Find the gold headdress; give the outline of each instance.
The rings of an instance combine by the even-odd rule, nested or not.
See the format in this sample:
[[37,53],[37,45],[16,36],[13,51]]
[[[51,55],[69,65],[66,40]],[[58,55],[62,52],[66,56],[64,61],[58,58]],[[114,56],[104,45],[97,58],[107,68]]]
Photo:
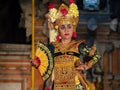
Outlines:
[[50,4],[48,7],[49,9],[49,13],[48,13],[50,21],[54,24],[55,29],[58,30],[58,27],[62,24],[68,23],[67,22],[72,24],[74,26],[74,30],[76,30],[76,27],[78,23],[79,17],[79,13],[77,5],[74,3],[74,0],[69,0],[70,4],[69,6],[66,5],[62,3],[58,9],[55,8],[54,4]]

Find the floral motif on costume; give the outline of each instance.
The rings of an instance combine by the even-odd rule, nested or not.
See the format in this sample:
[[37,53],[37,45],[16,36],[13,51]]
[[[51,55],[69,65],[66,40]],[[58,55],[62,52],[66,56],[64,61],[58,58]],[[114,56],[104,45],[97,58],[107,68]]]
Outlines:
[[84,56],[88,56],[92,58],[91,59],[88,63],[88,67],[89,65],[90,67],[96,63],[97,62],[99,62],[97,61],[101,59],[101,56],[99,52],[97,51],[96,50],[92,56],[89,56],[89,54],[92,49],[92,48],[89,47],[85,44],[84,43],[80,49],[80,53]]
[[94,65],[101,57],[100,53],[99,52],[95,52],[95,54],[93,56],[92,65]]
[[83,86],[81,84],[77,84],[76,86],[76,90],[84,90]]
[[92,48],[90,48],[87,46],[85,46],[81,51],[81,52],[83,55],[84,56],[88,55],[91,49]]

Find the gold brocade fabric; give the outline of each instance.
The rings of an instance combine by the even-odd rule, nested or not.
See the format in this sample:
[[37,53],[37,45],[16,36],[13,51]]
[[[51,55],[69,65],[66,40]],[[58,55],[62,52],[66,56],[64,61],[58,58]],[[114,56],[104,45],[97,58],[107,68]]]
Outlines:
[[63,56],[56,57],[55,61],[54,76],[54,90],[75,90],[75,78],[74,80],[75,74],[74,65],[74,61],[73,56],[72,58],[69,54],[69,56],[65,55],[61,55]]
[[54,47],[55,47],[54,56],[54,72],[52,76],[52,80],[54,80],[54,90],[95,90],[94,86],[89,82],[88,82],[84,76],[81,72],[82,71],[77,71],[75,68],[81,64],[79,55],[80,55],[78,48],[78,45],[82,43],[84,41],[73,41],[75,40],[71,41],[68,45],[64,45],[60,42],[58,41],[53,43]]
[[80,43],[72,41],[69,45],[65,45],[67,46],[61,44],[60,42],[54,43],[55,49],[55,53],[61,52],[62,54],[63,55],[59,55],[55,57],[54,58],[54,65],[55,63],[54,68],[54,90],[76,90],[76,85],[75,76],[76,76],[78,72],[75,70],[75,66],[76,60],[80,60],[79,57],[75,57],[74,55],[70,55],[66,54],[66,52],[75,51],[73,52],[79,53],[78,50],[78,46]]

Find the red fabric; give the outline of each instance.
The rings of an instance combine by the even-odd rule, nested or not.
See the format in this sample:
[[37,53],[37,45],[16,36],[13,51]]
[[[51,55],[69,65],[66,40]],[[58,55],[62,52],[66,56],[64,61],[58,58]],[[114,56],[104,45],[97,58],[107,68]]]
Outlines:
[[69,0],[70,4],[74,3],[74,0]]
[[48,9],[56,8],[54,7],[56,6],[52,3],[50,3],[48,7]]
[[34,58],[37,68],[41,63],[39,57],[35,56],[35,58]]
[[46,90],[50,90],[50,87],[47,86],[45,89]]

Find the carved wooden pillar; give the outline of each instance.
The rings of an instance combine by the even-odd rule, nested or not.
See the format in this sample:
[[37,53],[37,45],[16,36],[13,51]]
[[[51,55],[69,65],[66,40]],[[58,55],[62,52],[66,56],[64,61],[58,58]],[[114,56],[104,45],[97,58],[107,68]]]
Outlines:
[[118,68],[119,64],[118,66],[118,48],[114,48],[113,52],[112,53],[112,74],[114,75],[118,74],[118,70],[119,72]]
[[112,73],[114,77],[112,81],[112,86],[114,90],[119,90],[120,88],[120,78],[119,73],[120,75],[120,69],[119,71],[120,67],[120,56],[119,58],[120,52],[120,48],[116,47],[118,48],[115,48],[112,54]]
[[119,63],[118,68],[118,72],[120,75],[120,48],[118,48],[118,65]]
[[108,52],[104,52],[103,59],[105,60],[103,61],[104,63],[103,62],[104,66],[103,64],[104,75],[107,75],[109,72],[109,53]]
[[105,51],[103,55],[103,65],[104,75],[103,86],[103,90],[112,90],[111,83],[111,78],[109,74],[110,74],[110,65],[109,61],[110,63],[110,59],[109,55],[110,57],[109,52]]

